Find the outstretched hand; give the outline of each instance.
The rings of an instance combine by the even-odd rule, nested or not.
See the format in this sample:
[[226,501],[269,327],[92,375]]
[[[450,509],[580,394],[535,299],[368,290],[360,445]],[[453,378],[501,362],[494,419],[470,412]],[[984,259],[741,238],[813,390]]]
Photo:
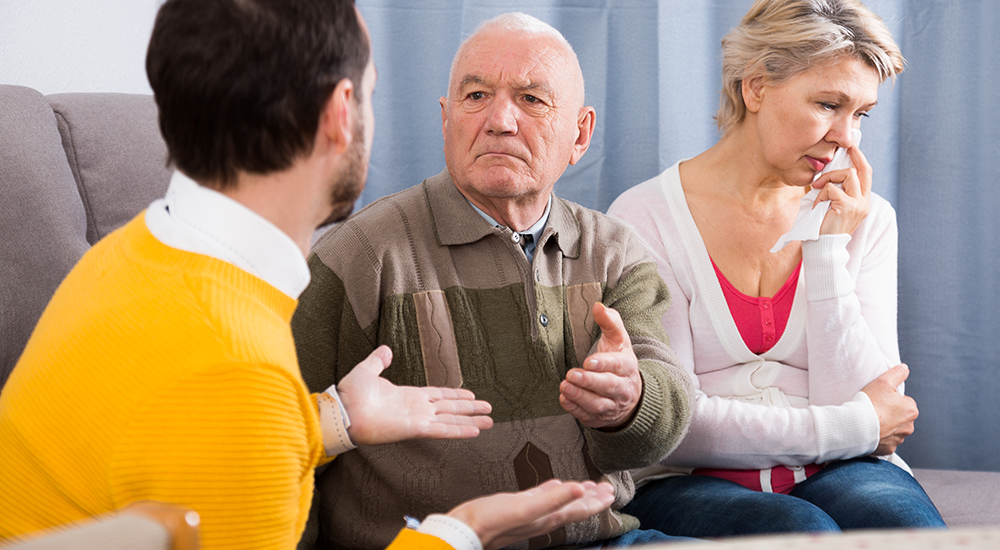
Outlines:
[[609,483],[579,482],[563,482],[559,480],[550,480],[534,488],[516,493],[500,493],[465,502],[447,514],[463,522],[476,532],[485,550],[492,550],[526,539],[548,533],[566,524],[582,521],[609,507],[614,500],[614,489]]
[[908,367],[904,364],[900,364],[887,371],[866,386],[862,391],[868,395],[877,413],[880,427],[880,441],[874,455],[887,455],[892,454],[908,435],[912,434],[914,430],[914,422],[919,413],[915,402],[912,398],[900,394],[897,389],[906,379],[909,373]]
[[443,439],[460,439],[476,437],[480,430],[492,427],[492,419],[486,415],[492,410],[489,403],[475,399],[474,394],[468,390],[446,388],[397,386],[379,375],[392,361],[392,351],[386,346],[380,346],[343,378],[337,386],[337,391],[351,422],[348,434],[356,445],[375,445],[420,438]]
[[630,339],[618,312],[596,302],[591,310],[595,321],[601,329],[601,335],[595,352],[584,360],[583,368],[571,369],[560,386],[560,405],[586,427],[613,429],[623,426],[632,419],[642,394],[643,384],[638,365],[638,359],[633,351]]

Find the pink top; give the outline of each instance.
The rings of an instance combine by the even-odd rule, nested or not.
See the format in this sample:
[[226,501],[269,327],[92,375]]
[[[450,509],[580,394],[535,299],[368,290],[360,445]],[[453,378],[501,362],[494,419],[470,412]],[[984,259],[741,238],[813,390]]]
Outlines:
[[[731,314],[746,345],[754,353],[759,355],[768,351],[781,338],[789,318],[802,264],[801,261],[788,279],[773,297],[752,297],[741,292],[730,283],[719,269],[713,259],[712,264],[719,281]],[[729,480],[755,491],[764,491],[766,482],[768,492],[788,494],[797,484],[793,471],[785,467],[776,467],[766,474],[768,481],[762,482],[760,470],[723,469],[699,468],[694,470],[694,475],[705,475]],[[800,474],[800,481],[820,470],[820,466],[814,464],[804,467],[804,475]]]
[[771,349],[780,338],[788,322],[801,267],[801,261],[789,278],[773,297],[751,297],[737,290],[725,277],[713,260],[712,264],[720,283],[731,314],[746,345],[753,353],[760,355]]

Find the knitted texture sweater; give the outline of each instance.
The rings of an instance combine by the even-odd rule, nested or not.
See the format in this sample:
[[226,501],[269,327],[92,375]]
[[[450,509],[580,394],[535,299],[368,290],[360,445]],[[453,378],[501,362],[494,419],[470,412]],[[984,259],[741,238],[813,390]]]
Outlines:
[[[422,184],[377,201],[317,241],[310,263],[312,278],[292,323],[304,378],[311,388],[324,388],[337,381],[381,343],[391,346],[395,359],[383,375],[396,384],[465,387],[493,405],[494,427],[472,440],[411,442],[360,449],[331,464],[319,478],[323,531],[337,534],[331,545],[353,548],[382,547],[403,523],[403,515],[419,517],[449,509],[463,501],[495,492],[524,490],[550,478],[608,480],[617,486],[616,510],[630,500],[635,489],[626,469],[650,464],[666,456],[684,434],[689,416],[690,385],[668,345],[660,321],[670,298],[651,258],[624,225],[572,203],[556,199],[530,265],[508,229],[496,229],[475,212],[444,171]],[[638,358],[644,387],[638,413],[626,427],[613,433],[583,428],[558,404],[559,384],[569,369],[580,366],[600,337],[590,309],[597,300],[620,312]],[[636,519],[610,511],[522,544],[534,548],[566,543],[583,543],[612,537],[637,527]]]
[[[48,306],[0,398],[0,538],[11,537],[110,512],[142,499],[188,505],[202,516],[202,548],[294,548],[304,526],[313,493],[313,468],[325,459],[315,401],[300,378],[289,323],[297,301],[229,263],[163,246],[147,229],[142,214],[92,248],[66,278]],[[403,538],[413,547],[428,538],[409,531]]]

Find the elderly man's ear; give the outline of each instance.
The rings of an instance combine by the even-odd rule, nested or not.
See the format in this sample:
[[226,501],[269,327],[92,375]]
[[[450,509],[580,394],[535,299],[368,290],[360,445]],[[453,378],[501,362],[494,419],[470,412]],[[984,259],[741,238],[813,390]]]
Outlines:
[[442,133],[444,137],[446,137],[447,115],[447,105],[448,97],[439,97],[439,103],[441,107],[442,127]]
[[569,162],[570,165],[575,165],[589,147],[596,122],[596,110],[592,107],[586,106],[581,108],[578,117],[578,134],[574,144],[573,153]]
[[347,78],[340,80],[328,99],[320,119],[319,132],[331,146],[334,153],[341,155],[347,151],[353,139],[353,128],[356,123],[355,117],[360,116],[355,105],[355,91],[353,82]]

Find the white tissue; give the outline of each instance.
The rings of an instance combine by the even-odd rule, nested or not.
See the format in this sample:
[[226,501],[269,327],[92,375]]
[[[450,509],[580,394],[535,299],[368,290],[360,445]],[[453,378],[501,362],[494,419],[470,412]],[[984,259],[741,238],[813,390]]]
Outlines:
[[[805,241],[818,239],[821,226],[826,214],[830,207],[830,201],[824,201],[813,207],[814,202],[820,191],[819,189],[811,189],[800,201],[800,207],[792,227],[789,232],[780,237],[770,252],[775,253],[781,250],[790,241]],[[815,176],[814,181],[829,171],[849,168],[853,166],[846,149],[838,148],[830,162]],[[852,129],[853,142],[855,146],[860,142],[861,134],[860,129]]]

